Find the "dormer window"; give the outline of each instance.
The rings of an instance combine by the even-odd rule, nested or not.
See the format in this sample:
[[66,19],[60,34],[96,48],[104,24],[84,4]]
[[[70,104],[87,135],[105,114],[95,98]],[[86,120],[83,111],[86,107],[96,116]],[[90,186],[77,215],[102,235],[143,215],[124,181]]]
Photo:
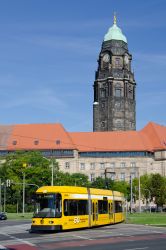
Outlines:
[[35,140],[34,143],[34,145],[38,145],[39,144],[39,140]]
[[12,144],[15,145],[17,145],[17,140],[13,140]]
[[60,145],[61,141],[60,143],[60,140],[56,140],[56,145]]

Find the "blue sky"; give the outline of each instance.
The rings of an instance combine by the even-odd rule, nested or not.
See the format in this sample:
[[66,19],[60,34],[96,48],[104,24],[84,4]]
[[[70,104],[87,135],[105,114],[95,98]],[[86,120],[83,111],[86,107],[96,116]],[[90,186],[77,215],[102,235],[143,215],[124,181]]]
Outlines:
[[137,1],[129,0],[106,0],[104,1],[98,0],[2,0],[0,2],[0,90],[0,124],[58,123],[62,123],[67,131],[92,131],[93,125],[93,115],[92,111],[93,99],[93,85],[98,56],[104,36],[110,26],[112,26],[114,10],[116,11],[118,26],[122,29],[128,40],[129,51],[133,56],[133,67],[137,84],[136,94],[137,102],[137,130],[143,128],[149,121],[153,121],[162,125],[166,125],[166,10],[166,0],[141,0]]

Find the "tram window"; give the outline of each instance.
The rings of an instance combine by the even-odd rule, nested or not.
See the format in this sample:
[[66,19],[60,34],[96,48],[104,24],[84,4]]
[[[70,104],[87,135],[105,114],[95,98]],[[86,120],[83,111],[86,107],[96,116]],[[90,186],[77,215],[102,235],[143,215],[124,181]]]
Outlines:
[[99,200],[98,203],[98,213],[101,214],[107,214],[108,212],[108,201],[103,200]]
[[55,216],[56,218],[60,218],[62,214],[61,211],[62,213],[62,208],[61,204],[62,202],[61,198],[61,194],[57,194],[55,204]]
[[77,201],[73,200],[70,200],[69,203],[69,215],[77,215]]
[[115,213],[122,212],[122,202],[120,201],[115,201]]
[[86,200],[64,200],[64,215],[67,216],[83,215],[87,215],[88,213],[88,201]]
[[36,196],[36,200],[35,209],[34,217],[39,218],[59,218],[62,216],[61,211],[61,194],[57,193],[58,194],[39,194]]
[[88,213],[88,204],[87,200],[79,200],[78,203],[78,215],[87,215]]

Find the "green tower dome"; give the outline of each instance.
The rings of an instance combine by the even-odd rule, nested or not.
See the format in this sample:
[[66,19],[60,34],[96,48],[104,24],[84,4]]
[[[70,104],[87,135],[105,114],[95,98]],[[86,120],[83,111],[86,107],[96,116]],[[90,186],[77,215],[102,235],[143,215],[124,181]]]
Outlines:
[[125,41],[123,42],[127,43],[127,38],[126,40],[125,34],[124,36],[120,28],[117,26],[116,21],[116,16],[114,16],[114,23],[112,27],[110,27],[108,31],[104,37],[104,42],[107,41],[112,40],[116,40]]

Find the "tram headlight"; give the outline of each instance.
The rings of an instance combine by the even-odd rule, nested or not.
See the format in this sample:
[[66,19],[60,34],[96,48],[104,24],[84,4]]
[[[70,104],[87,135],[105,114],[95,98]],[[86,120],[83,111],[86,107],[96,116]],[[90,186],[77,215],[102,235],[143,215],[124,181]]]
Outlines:
[[49,224],[53,224],[55,222],[53,221],[49,221]]

